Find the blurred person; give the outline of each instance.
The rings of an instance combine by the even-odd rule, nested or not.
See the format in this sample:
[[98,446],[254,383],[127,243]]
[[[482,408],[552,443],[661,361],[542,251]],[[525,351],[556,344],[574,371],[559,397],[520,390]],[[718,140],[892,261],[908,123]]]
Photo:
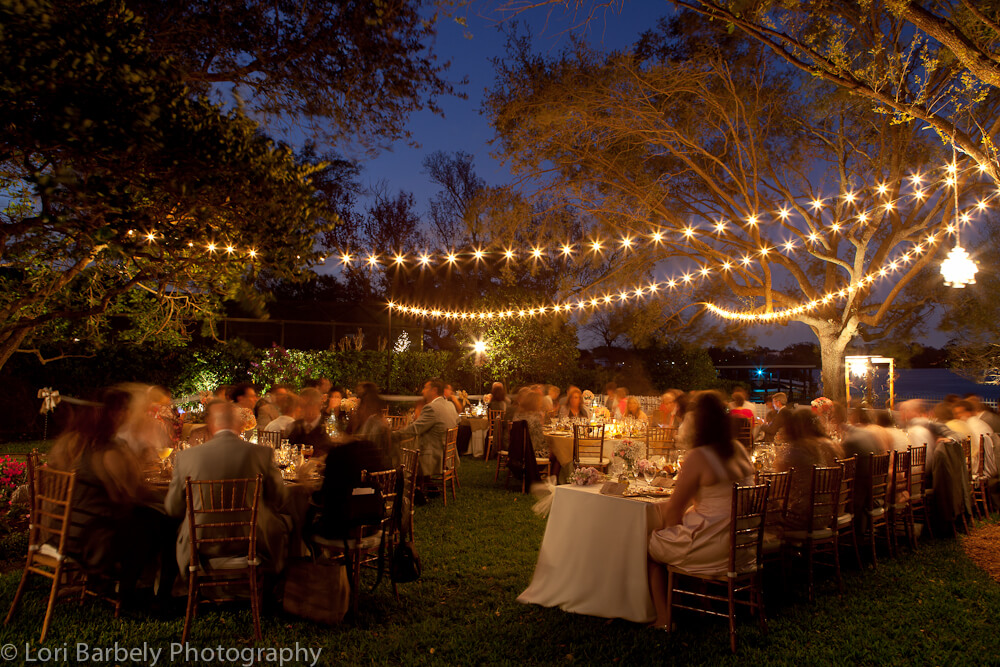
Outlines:
[[445,382],[435,377],[425,383],[421,393],[425,403],[418,416],[412,423],[392,433],[393,442],[414,435],[419,453],[418,459],[419,474],[424,477],[440,474],[444,455],[444,445],[446,432],[458,425],[458,414],[453,404],[443,397]]
[[284,437],[290,429],[295,420],[298,407],[298,397],[290,392],[285,392],[275,396],[273,405],[278,410],[278,416],[268,422],[263,430],[267,432],[281,432]]
[[985,421],[978,417],[975,411],[976,407],[971,401],[963,399],[955,403],[953,410],[955,417],[963,422],[971,432],[971,448],[972,470],[975,474],[979,466],[979,454],[981,438],[985,439],[983,471],[987,477],[997,477],[997,472],[992,437],[994,432]]
[[545,404],[543,395],[535,392],[528,392],[519,403],[517,412],[513,415],[513,421],[522,420],[526,421],[531,444],[536,457],[549,457],[549,452],[547,442],[543,433],[543,425]]
[[659,426],[671,428],[678,428],[683,418],[683,409],[677,399],[684,393],[676,389],[670,389],[662,394],[659,406],[654,413],[654,419]]
[[876,410],[875,415],[876,423],[884,429],[891,437],[893,441],[893,450],[898,452],[907,451],[911,443],[905,432],[897,427],[889,410]]
[[646,414],[642,409],[639,400],[636,396],[629,396],[626,400],[626,409],[622,415],[622,419],[633,419],[640,422],[648,422],[648,418]]
[[779,432],[784,428],[786,420],[790,417],[792,411],[787,404],[788,400],[786,394],[782,392],[778,392],[771,397],[771,403],[774,413],[774,415],[770,422],[763,427],[764,441],[769,443],[774,441]]
[[648,543],[648,579],[656,613],[653,627],[665,627],[668,613],[665,585],[665,565],[675,566],[696,574],[724,572],[728,570],[730,521],[732,503],[733,483],[750,484],[753,479],[753,466],[746,450],[734,439],[725,403],[717,392],[700,392],[693,401],[691,413],[693,422],[692,449],[684,460],[669,501],[655,504],[657,519]]
[[755,415],[752,409],[748,406],[746,393],[743,389],[739,388],[732,391],[729,414],[732,415],[742,417],[749,420],[752,426],[755,422]]
[[933,406],[931,410],[932,421],[944,425],[956,433],[961,438],[967,438],[972,439],[973,435],[972,429],[967,425],[965,421],[956,417],[954,407],[957,402],[951,403],[943,401]]
[[229,400],[233,402],[237,407],[241,408],[248,409],[252,412],[258,400],[257,392],[252,385],[248,383],[239,383],[231,387],[229,391]]
[[504,420],[511,422],[518,409],[518,405],[524,396],[531,392],[531,389],[527,387],[521,387],[517,392],[511,401],[510,404],[504,414]]
[[546,394],[554,409],[557,409],[562,402],[561,399],[562,393],[560,387],[550,384],[546,386]]
[[627,409],[627,402],[629,395],[627,387],[619,386],[616,390],[616,400],[614,409],[610,410],[614,419],[621,419]]
[[115,389],[127,393],[130,398],[125,415],[119,426],[116,437],[126,443],[141,463],[152,463],[158,461],[158,452],[174,444],[167,429],[156,416],[161,406],[154,402],[155,393],[151,393],[148,385],[133,383],[115,385]]
[[71,527],[67,535],[66,551],[88,574],[101,574],[120,580],[119,593],[124,605],[131,606],[134,602],[135,587],[142,569],[165,551],[168,558],[163,562],[161,598],[167,595],[176,573],[170,556],[177,524],[150,507],[157,499],[143,481],[140,462],[131,448],[116,435],[130,415],[134,401],[134,393],[118,387],[103,390],[99,403],[77,411],[73,424],[57,439],[47,462],[55,469],[75,473]]
[[342,405],[345,392],[338,387],[331,387],[327,393],[320,392],[322,401],[321,405],[322,407],[321,412],[324,422],[331,417],[339,421],[344,415],[344,411]]
[[558,417],[561,418],[582,419],[589,420],[590,416],[589,411],[583,403],[582,393],[577,387],[571,387],[567,393],[565,404],[559,408]]
[[867,527],[869,518],[866,511],[871,507],[871,456],[882,454],[892,450],[891,438],[885,433],[885,439],[880,438],[878,433],[870,429],[871,424],[867,412],[858,406],[851,411],[851,424],[844,426],[841,444],[843,458],[856,457],[854,490],[852,511],[856,530],[863,534]]
[[463,412],[465,407],[463,401],[459,395],[457,395],[451,384],[445,384],[444,398],[453,404],[459,414]]
[[922,399],[911,399],[900,404],[899,408],[900,418],[911,444],[915,446],[927,445],[927,459],[932,457],[934,445],[936,444],[936,437],[930,429],[930,420],[926,417],[927,405]]
[[387,406],[378,393],[378,387],[373,383],[363,383],[359,388],[359,404],[347,432],[355,439],[363,441],[368,445],[358,451],[359,458],[369,471],[387,470],[398,461],[398,455],[393,454],[391,433],[388,422],[383,414],[383,409]]
[[290,444],[299,446],[304,445],[313,447],[314,455],[326,454],[333,444],[327,432],[322,413],[324,398],[317,388],[307,387],[300,392],[297,402],[297,409],[298,417],[285,431]]
[[278,405],[278,401],[279,397],[291,393],[291,386],[284,384],[275,384],[271,388],[267,395],[258,401],[255,407],[255,415],[258,428],[265,429],[271,421],[278,418],[282,413]]
[[975,394],[966,394],[964,399],[973,404],[975,415],[981,419],[996,433],[1000,433],[1000,416],[983,402],[981,397]]
[[617,394],[617,384],[612,381],[605,384],[605,398],[604,405],[613,416],[616,407],[616,403],[618,399]]
[[786,447],[780,448],[776,468],[780,471],[788,471],[794,468],[790,484],[787,514],[784,524],[786,530],[805,530],[811,500],[812,470],[814,466],[828,467],[836,465],[836,459],[842,457],[842,453],[825,434],[814,413],[808,407],[795,410],[788,409],[788,414],[784,421]]
[[[171,481],[164,504],[168,515],[183,518],[186,514],[186,480],[220,480],[254,478],[262,474],[262,486],[257,515],[257,553],[265,569],[270,572],[279,572],[283,569],[289,528],[280,515],[280,508],[287,502],[287,492],[278,470],[272,463],[273,450],[265,446],[252,444],[240,438],[236,430],[240,424],[240,418],[232,404],[215,400],[206,406],[206,422],[212,437],[200,446],[178,452]],[[191,548],[188,522],[184,521],[176,539],[176,560],[186,578],[191,556]],[[247,505],[252,502],[253,485],[247,485]],[[199,498],[195,495],[195,503],[200,504]],[[206,550],[211,553],[211,544]],[[243,556],[247,548],[243,545]]]
[[148,405],[147,409],[149,416],[159,424],[172,446],[176,446],[180,440],[183,430],[183,423],[177,410],[173,404],[170,390],[160,385],[155,385],[148,388]]
[[494,382],[491,387],[490,398],[488,405],[488,410],[500,410],[506,412],[511,402],[508,397],[504,384],[500,382]]

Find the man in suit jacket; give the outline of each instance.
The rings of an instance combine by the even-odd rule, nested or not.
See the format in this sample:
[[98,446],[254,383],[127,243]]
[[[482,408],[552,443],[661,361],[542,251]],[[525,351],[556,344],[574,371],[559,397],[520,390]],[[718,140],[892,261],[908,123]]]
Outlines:
[[[215,480],[263,477],[257,520],[257,552],[267,570],[279,572],[283,567],[289,528],[277,512],[287,499],[286,491],[279,472],[272,464],[273,449],[246,442],[235,433],[239,419],[232,404],[222,401],[211,401],[206,408],[206,421],[212,437],[203,444],[177,453],[172,480],[165,501],[167,514],[177,517],[186,517],[186,479],[199,480]],[[176,555],[181,572],[186,576],[191,556],[191,547],[188,523],[185,519],[181,525],[177,540]],[[253,486],[248,484],[248,505],[252,498]],[[195,504],[200,502],[195,495]]]
[[420,474],[424,476],[439,474],[442,468],[442,461],[444,453],[444,443],[447,430],[458,425],[458,414],[453,403],[444,398],[445,383],[439,379],[433,379],[426,382],[421,393],[426,403],[415,421],[393,433],[393,439],[397,441],[409,436],[416,436],[416,442],[419,453],[418,461]]
[[784,426],[792,411],[787,405],[787,394],[780,392],[773,395],[772,400],[772,404],[775,414],[771,422],[765,425],[762,430],[764,434],[764,441],[770,443],[774,441],[776,435]]
[[300,418],[294,421],[285,433],[291,445],[308,445],[314,447],[314,455],[326,454],[330,450],[332,443],[327,433],[322,412],[324,401],[323,395],[315,388],[304,388],[298,397]]

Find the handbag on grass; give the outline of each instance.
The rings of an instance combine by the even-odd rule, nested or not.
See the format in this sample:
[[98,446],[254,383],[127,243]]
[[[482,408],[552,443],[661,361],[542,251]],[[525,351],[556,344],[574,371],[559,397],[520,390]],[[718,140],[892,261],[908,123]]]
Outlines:
[[350,588],[346,567],[338,561],[328,561],[296,560],[290,562],[285,572],[283,607],[287,613],[313,621],[333,626],[341,622],[349,608]]

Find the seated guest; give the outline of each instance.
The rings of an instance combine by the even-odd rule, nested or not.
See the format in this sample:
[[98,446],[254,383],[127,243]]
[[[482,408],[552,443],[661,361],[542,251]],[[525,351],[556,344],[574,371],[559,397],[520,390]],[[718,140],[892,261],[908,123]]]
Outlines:
[[645,412],[641,408],[638,398],[634,396],[630,396],[626,401],[626,411],[621,415],[621,419],[632,419],[641,422],[647,422],[648,418]]
[[290,429],[295,420],[295,416],[297,409],[298,397],[288,392],[285,392],[275,397],[274,403],[279,415],[273,419],[265,426],[263,430],[269,432],[280,432],[285,435]]
[[445,384],[444,398],[452,403],[456,409],[456,413],[462,413],[465,407],[463,400],[455,392],[451,384]]
[[413,407],[408,412],[406,422],[408,424],[416,421],[419,417],[422,410],[426,403],[426,402],[422,396],[421,398],[414,402]]
[[528,433],[536,457],[548,457],[549,453],[542,426],[544,417],[543,396],[535,392],[528,392],[519,403],[518,410],[513,417],[514,421],[523,420],[527,422]]
[[613,415],[617,406],[618,397],[617,394],[617,384],[612,381],[605,384],[605,396],[604,405],[609,411]]
[[876,410],[875,415],[876,422],[892,438],[893,446],[893,450],[898,452],[907,451],[911,443],[905,432],[898,428],[894,422],[891,412],[887,410]]
[[755,421],[755,416],[753,410],[747,405],[747,397],[745,391],[741,389],[737,389],[732,392],[730,408],[730,415],[742,417],[749,420],[752,426]]
[[614,410],[611,410],[612,414],[615,419],[621,419],[627,410],[628,388],[623,386],[616,389],[616,398]]
[[303,445],[312,446],[316,455],[325,454],[330,448],[332,444],[326,430],[321,411],[324,398],[316,388],[304,388],[298,398],[298,417],[287,430],[287,438],[292,445]]
[[323,407],[321,412],[324,422],[331,417],[338,420],[342,419],[344,415],[344,411],[342,407],[343,398],[345,393],[339,388],[335,387],[331,387],[328,393],[322,394],[323,398]]
[[676,566],[694,573],[726,573],[729,563],[729,537],[733,482],[752,483],[753,467],[749,455],[740,443],[734,439],[723,398],[715,392],[702,392],[693,400],[693,420],[692,449],[685,459],[669,501],[655,505],[659,526],[649,537],[648,548],[649,561],[647,571],[656,614],[655,627],[665,627],[668,612],[665,587],[665,572],[661,564]]
[[490,398],[488,405],[488,410],[497,410],[506,411],[510,404],[504,385],[500,382],[494,382],[491,389]]
[[774,442],[779,433],[785,425],[786,420],[791,416],[792,409],[787,406],[787,394],[780,392],[772,396],[771,402],[774,412],[773,418],[763,427],[764,441],[769,443]]
[[1000,415],[985,404],[983,402],[981,397],[973,393],[969,393],[964,396],[964,400],[969,401],[974,407],[974,414],[981,419],[996,433],[1000,433]]
[[[843,428],[843,436],[841,444],[844,459],[856,455],[853,507],[850,511],[854,514],[855,529],[862,533],[867,529],[867,515],[865,510],[869,509],[871,504],[871,456],[888,452],[887,445],[891,445],[891,439],[888,443],[880,438],[881,434],[870,429],[867,412],[859,407],[851,410],[851,424]],[[881,431],[889,438],[888,433],[883,430]]]
[[657,409],[654,413],[654,420],[657,425],[670,428],[678,428],[683,418],[683,407],[679,400],[683,393],[679,390],[675,389],[671,389],[662,394],[660,403]]
[[529,393],[531,393],[531,389],[527,387],[522,387],[517,392],[504,414],[503,419],[507,421],[512,421],[518,409],[518,405],[521,399]]
[[[374,443],[359,438],[333,448],[327,456],[324,477],[321,489],[314,497],[319,506],[316,516],[311,523],[311,532],[328,539],[349,538],[351,525],[346,521],[353,489],[361,482],[362,471],[373,472],[383,470],[383,467],[371,467],[372,462],[371,455],[379,449]],[[391,496],[395,489],[382,489],[384,496]]]
[[[255,478],[259,473],[264,477],[257,517],[257,552],[268,571],[279,572],[283,568],[288,532],[288,527],[278,513],[286,501],[286,490],[278,470],[272,463],[273,450],[267,447],[246,442],[236,434],[240,420],[231,404],[212,401],[206,408],[206,424],[213,437],[200,446],[178,452],[170,485],[165,502],[166,511],[172,517],[186,517],[185,479],[200,480],[217,480]],[[185,576],[190,563],[191,547],[188,521],[183,521],[177,540],[176,553],[177,562]],[[248,505],[252,500],[253,485],[248,485]]]
[[368,471],[386,470],[398,463],[398,454],[393,456],[391,434],[388,423],[382,412],[386,404],[379,395],[377,386],[373,383],[364,383],[359,386],[359,405],[349,426],[348,433],[356,439],[365,441],[371,445],[371,455],[361,462]]
[[997,471],[992,440],[993,431],[987,423],[976,414],[975,407],[971,401],[963,399],[956,402],[953,409],[955,417],[963,422],[971,432],[971,461],[973,474],[977,472],[980,464],[979,456],[981,436],[985,436],[983,471],[987,477],[997,477]]
[[842,457],[842,453],[824,433],[815,414],[808,407],[792,411],[788,409],[788,417],[783,420],[787,446],[781,448],[775,467],[780,471],[787,471],[794,468],[790,484],[788,506],[785,524],[786,530],[802,530],[806,529],[812,484],[812,470],[814,466],[827,467],[836,465],[836,459]]
[[414,422],[392,433],[394,442],[409,436],[416,436],[416,445],[419,452],[418,463],[420,476],[440,475],[444,453],[444,443],[447,430],[456,427],[459,421],[458,414],[453,404],[444,398],[444,382],[439,379],[432,379],[425,382],[422,393],[425,404]]
[[[100,407],[78,408],[70,426],[58,439],[49,456],[49,464],[56,470],[75,472],[72,525],[67,538],[66,550],[89,574],[102,574],[119,579],[122,604],[132,604],[136,583],[143,568],[165,549],[170,553],[177,524],[145,504],[155,500],[143,483],[139,461],[131,449],[115,435],[128,416],[133,397],[129,392],[116,388],[104,390]],[[176,572],[172,566],[172,557],[164,563],[164,580],[172,582]]]
[[566,396],[566,403],[560,407],[558,414],[559,418],[565,418],[589,420],[590,416],[589,412],[583,404],[582,393],[577,387],[571,387]]
[[552,406],[551,413],[554,414],[558,411],[559,407],[565,402],[561,400],[561,391],[559,387],[554,385],[546,385],[546,394]]
[[275,384],[264,398],[258,401],[255,408],[255,414],[258,428],[265,429],[272,420],[276,419],[282,414],[278,406],[279,396],[288,395],[291,391],[291,386],[283,384]]

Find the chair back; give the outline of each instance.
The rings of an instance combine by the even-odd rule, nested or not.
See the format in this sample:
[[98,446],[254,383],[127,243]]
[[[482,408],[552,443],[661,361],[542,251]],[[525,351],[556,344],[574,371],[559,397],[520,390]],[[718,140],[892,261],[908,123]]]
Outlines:
[[507,467],[516,478],[524,478],[527,484],[540,480],[527,422],[523,420],[519,420],[511,423],[509,437],[509,442]]
[[853,512],[853,507],[857,461],[856,455],[843,459],[837,459],[836,463],[840,465],[843,471],[841,485],[841,493],[839,514],[841,515]]
[[757,485],[769,484],[768,501],[765,529],[777,528],[783,524],[786,517],[792,477],[794,473],[794,468],[784,472],[758,472],[757,477]]
[[589,459],[596,459],[603,464],[603,450],[605,431],[605,425],[575,424],[574,428],[573,456],[575,463],[584,458]]
[[75,482],[75,473],[58,471],[46,466],[34,470],[35,485],[29,532],[29,551],[36,551],[44,544],[54,545],[60,555],[65,553],[67,540],[71,529],[72,501]]
[[194,480],[186,478],[186,495],[187,517],[191,547],[191,560],[189,568],[196,571],[199,567],[199,559],[206,555],[218,555],[233,556],[242,555],[244,548],[249,564],[256,565],[257,516],[263,476],[259,474],[254,478],[243,478],[220,480]]
[[[976,468],[974,472],[977,477],[980,477],[984,475],[985,454],[986,440],[987,436],[981,433],[980,437],[978,453],[978,460]],[[990,441],[990,445],[992,448],[992,438]]]
[[971,452],[971,437],[966,437],[961,439],[961,444],[967,468],[970,474],[972,473]]
[[926,445],[919,446],[910,446],[909,449],[911,470],[910,479],[910,485],[909,489],[911,498],[917,498],[922,496],[925,490]]
[[836,530],[836,522],[841,510],[840,499],[843,470],[840,465],[833,467],[822,467],[814,466],[812,471],[811,502],[809,506],[808,530],[815,531],[826,529]]
[[499,426],[499,424],[503,419],[504,411],[497,409],[488,409],[489,430],[487,436],[494,436],[494,429]]
[[258,429],[258,434],[257,443],[275,449],[279,448],[281,444],[282,433],[279,431],[267,431],[263,429]]
[[910,451],[895,451],[894,456],[893,474],[892,478],[893,484],[892,488],[893,500],[895,502],[899,500],[899,496],[904,490],[909,491],[911,482],[911,473],[912,469],[911,456]]
[[386,501],[386,517],[391,514],[392,505],[396,488],[398,473],[398,469],[390,469],[388,470],[378,471],[368,473],[367,480],[372,484],[377,485]]
[[742,486],[734,482],[731,515],[729,565],[728,576],[733,579],[739,574],[754,570],[761,561],[763,536],[768,506],[768,483],[751,486]]
[[400,448],[400,467],[403,472],[404,478],[401,519],[399,529],[402,535],[412,537],[415,492],[417,485],[418,463],[419,450]]
[[749,453],[753,448],[753,436],[752,421],[743,416],[739,415],[730,415],[730,419],[733,433],[735,438],[744,446]]
[[890,460],[890,453],[878,455],[871,455],[871,483],[872,485],[871,506],[866,509],[872,510],[885,506],[888,487],[889,470]]
[[387,415],[386,418],[388,422],[390,429],[394,431],[400,429],[406,425],[406,415]]
[[662,427],[649,425],[646,430],[646,457],[647,459],[657,456],[667,456],[675,450],[675,440],[677,428],[673,427]]
[[445,436],[444,448],[442,460],[442,471],[455,468],[457,467],[458,454],[457,449],[457,438],[459,429],[457,426],[447,430]]
[[36,486],[35,482],[37,471],[41,466],[40,461],[40,455],[37,449],[33,449],[27,454],[26,463],[27,487],[29,498],[28,506],[29,510],[29,525],[35,521],[35,506]]

